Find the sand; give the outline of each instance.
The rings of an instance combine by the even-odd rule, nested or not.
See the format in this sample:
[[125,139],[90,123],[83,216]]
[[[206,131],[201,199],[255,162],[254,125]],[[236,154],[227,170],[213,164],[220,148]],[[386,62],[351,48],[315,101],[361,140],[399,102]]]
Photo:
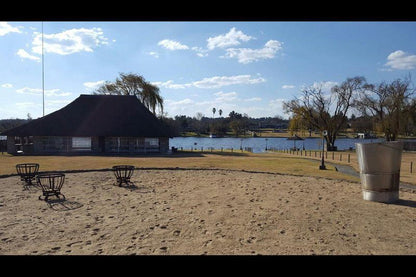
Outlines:
[[0,255],[220,255],[391,255],[416,254],[416,193],[412,190],[400,190],[400,201],[392,205],[362,200],[360,184],[322,178],[223,170],[136,170],[132,178],[133,186],[116,187],[113,173],[108,171],[77,173],[67,173],[62,192],[67,198],[63,201],[52,198],[47,202],[37,199],[42,190],[35,186],[25,187],[17,176],[0,179]]

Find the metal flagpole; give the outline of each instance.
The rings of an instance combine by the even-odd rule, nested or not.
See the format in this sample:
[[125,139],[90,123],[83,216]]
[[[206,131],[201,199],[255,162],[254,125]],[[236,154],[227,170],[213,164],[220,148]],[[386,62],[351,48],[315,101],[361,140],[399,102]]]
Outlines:
[[43,20],[42,22],[42,87],[43,103],[43,116],[45,116],[45,106],[44,89],[44,54],[43,50],[44,52],[43,37]]

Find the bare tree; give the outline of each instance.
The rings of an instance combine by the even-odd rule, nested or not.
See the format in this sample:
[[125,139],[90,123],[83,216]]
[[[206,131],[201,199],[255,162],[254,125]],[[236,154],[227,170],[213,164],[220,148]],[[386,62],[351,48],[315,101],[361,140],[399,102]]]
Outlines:
[[302,97],[283,103],[283,107],[286,113],[291,113],[305,122],[305,124],[321,131],[327,130],[325,138],[328,150],[336,150],[335,143],[338,132],[344,127],[347,120],[347,113],[352,104],[355,93],[361,91],[365,81],[365,77],[356,77],[352,78],[349,78],[340,85],[332,87],[330,95],[322,91],[322,85],[308,87],[302,90]]
[[382,82],[378,84],[368,84],[364,86],[365,90],[354,103],[354,105],[363,115],[368,113],[374,117],[379,130],[383,132],[386,140],[388,141],[392,141],[396,140],[398,135],[406,126],[406,122],[413,118],[412,113],[414,113],[414,102],[411,98],[415,90],[410,88],[411,81],[409,76],[404,79],[396,79],[390,83]]

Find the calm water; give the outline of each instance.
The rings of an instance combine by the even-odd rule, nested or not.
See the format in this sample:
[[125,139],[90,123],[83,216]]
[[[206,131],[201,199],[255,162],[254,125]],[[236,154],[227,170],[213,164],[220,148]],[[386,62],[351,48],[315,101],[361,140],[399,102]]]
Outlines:
[[[175,137],[170,139],[169,143],[170,147],[182,148],[188,150],[192,148],[200,150],[202,146],[204,150],[208,150],[211,146],[215,149],[228,149],[232,148],[235,150],[248,147],[252,148],[253,152],[258,153],[265,152],[266,145],[268,149],[272,148],[279,150],[296,147],[301,149],[310,150],[315,150],[322,149],[322,138],[307,138],[303,140],[294,141],[283,138],[258,138],[260,137],[252,138],[212,138],[190,137]],[[340,138],[335,141],[335,145],[341,150],[355,149],[355,143],[366,143],[383,141],[383,139],[354,139]]]

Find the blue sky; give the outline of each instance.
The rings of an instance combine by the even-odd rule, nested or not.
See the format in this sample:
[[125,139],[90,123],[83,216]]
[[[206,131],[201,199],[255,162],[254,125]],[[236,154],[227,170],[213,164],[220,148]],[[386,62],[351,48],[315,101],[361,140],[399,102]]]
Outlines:
[[[416,77],[416,22],[383,22],[371,21],[322,22],[224,21],[183,21],[131,21],[89,21],[43,22],[45,115],[65,106],[81,94],[89,94],[99,85],[106,81],[113,81],[122,73],[133,73],[141,75],[148,81],[157,85],[163,98],[166,115],[172,117],[179,115],[195,116],[198,112],[212,117],[212,108],[221,109],[224,117],[233,110],[254,117],[280,116],[287,118],[282,109],[281,102],[300,96],[301,88],[318,83],[328,88],[350,77],[363,76],[371,83],[393,80],[411,74],[413,82]],[[0,22],[0,119],[11,118],[26,118],[28,113],[34,118],[41,117],[43,112],[42,89],[41,21]]]

